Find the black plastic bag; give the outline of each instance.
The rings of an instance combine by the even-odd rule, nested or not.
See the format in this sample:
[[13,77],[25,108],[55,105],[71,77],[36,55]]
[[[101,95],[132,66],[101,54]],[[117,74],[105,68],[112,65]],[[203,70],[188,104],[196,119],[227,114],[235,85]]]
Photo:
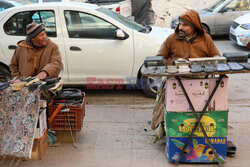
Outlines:
[[57,92],[57,94],[54,98],[54,100],[73,100],[77,101],[78,100],[82,100],[83,98],[82,93],[80,89],[70,88],[65,88],[67,89],[62,89],[62,90]]

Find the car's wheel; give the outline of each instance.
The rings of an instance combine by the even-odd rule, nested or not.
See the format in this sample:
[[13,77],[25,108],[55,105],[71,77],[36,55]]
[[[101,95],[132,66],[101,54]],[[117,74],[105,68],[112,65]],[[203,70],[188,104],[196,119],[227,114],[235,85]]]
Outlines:
[[0,65],[0,82],[4,82],[8,80],[10,77],[11,79],[11,74],[9,69],[6,67]]
[[142,74],[141,73],[140,84],[141,88],[147,96],[152,98],[156,98],[158,90],[161,88],[162,81],[163,81],[162,77],[156,77],[146,76]]
[[204,29],[207,34],[210,34],[209,28],[205,25],[202,24],[203,29]]

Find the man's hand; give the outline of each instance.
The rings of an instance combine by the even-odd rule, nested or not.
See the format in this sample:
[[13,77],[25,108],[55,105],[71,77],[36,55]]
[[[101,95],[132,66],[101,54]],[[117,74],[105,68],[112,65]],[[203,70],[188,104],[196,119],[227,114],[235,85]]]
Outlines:
[[15,77],[9,82],[12,84],[17,83],[22,81],[16,77]]
[[46,78],[47,77],[47,73],[43,71],[41,72],[37,75],[37,78],[41,80],[42,79]]

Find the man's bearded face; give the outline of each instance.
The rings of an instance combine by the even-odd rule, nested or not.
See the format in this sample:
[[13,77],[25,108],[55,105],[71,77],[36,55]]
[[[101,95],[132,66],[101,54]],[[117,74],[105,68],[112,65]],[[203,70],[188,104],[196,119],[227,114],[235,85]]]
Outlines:
[[179,24],[179,36],[182,37],[192,37],[194,34],[194,28],[191,26],[182,21],[180,21]]

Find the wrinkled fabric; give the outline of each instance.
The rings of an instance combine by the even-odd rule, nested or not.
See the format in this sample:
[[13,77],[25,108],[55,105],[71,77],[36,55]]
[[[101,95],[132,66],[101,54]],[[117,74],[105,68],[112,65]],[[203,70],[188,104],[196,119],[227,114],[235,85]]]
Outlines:
[[19,91],[12,91],[11,88],[8,88],[3,91],[0,91],[0,156],[10,155],[16,157],[31,158],[33,144],[38,117],[39,111],[39,100],[40,98],[38,90],[33,92],[29,92],[27,88],[23,88]]
[[151,129],[154,130],[157,128],[160,123],[164,121],[164,116],[165,102],[164,104],[165,100],[165,96],[166,90],[165,86],[166,78],[162,83],[163,87],[162,85],[163,88],[158,91],[156,102],[153,113],[153,117],[151,123]]
[[18,46],[15,51],[10,63],[9,67],[10,67],[12,77],[19,77],[17,78],[24,77],[35,76],[39,73],[43,71],[44,71],[48,74],[50,78],[54,78],[58,76],[62,68],[62,59],[57,45],[50,40],[49,40],[47,45],[44,47],[36,47],[31,44],[30,43],[28,39],[26,40],[20,41],[18,42]]
[[169,64],[173,64],[173,60],[177,60],[179,58],[183,58],[187,60],[190,58],[207,57],[211,57],[217,55],[221,55],[213,42],[213,41],[210,35],[206,34],[204,28],[203,30],[199,15],[196,11],[192,10],[190,10],[185,13],[178,18],[184,19],[192,23],[196,30],[195,36],[193,38],[189,39],[181,37],[178,36],[179,29],[179,25],[175,30],[175,32],[168,37],[163,43],[157,55],[158,56],[163,56],[165,59],[165,63],[169,65]]

